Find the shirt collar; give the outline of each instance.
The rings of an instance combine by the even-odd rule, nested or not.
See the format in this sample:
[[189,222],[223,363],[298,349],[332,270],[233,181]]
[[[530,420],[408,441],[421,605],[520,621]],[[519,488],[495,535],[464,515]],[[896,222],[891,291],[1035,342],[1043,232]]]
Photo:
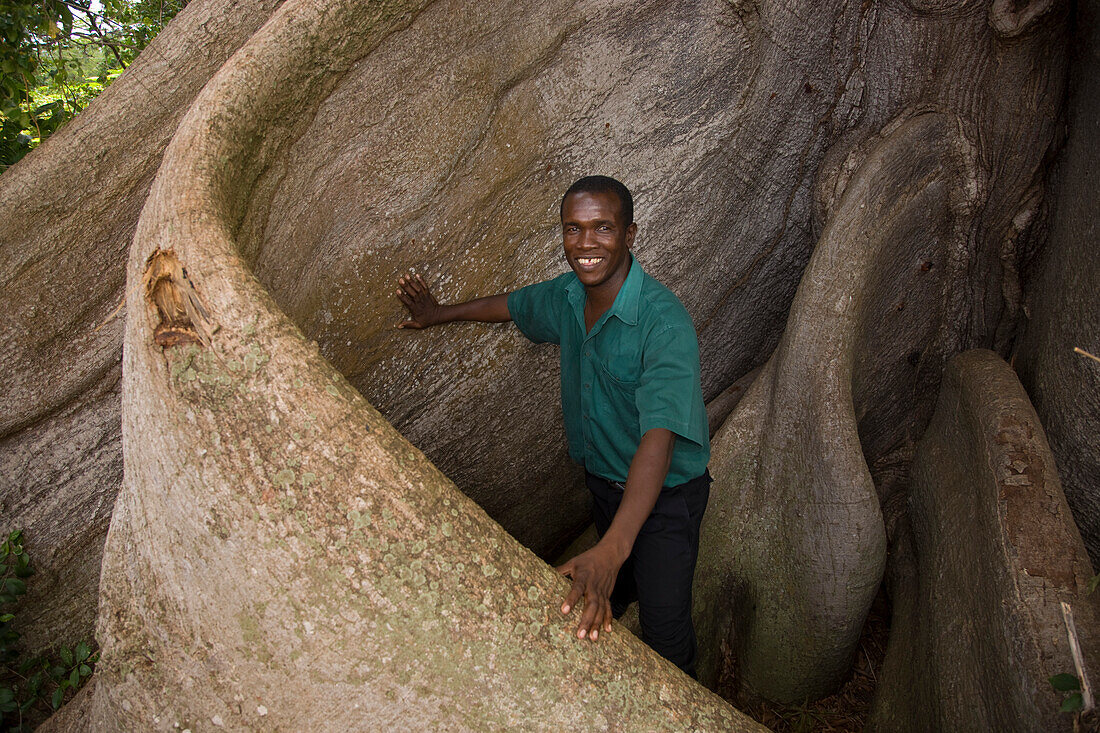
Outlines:
[[[611,307],[606,314],[607,318],[614,316],[629,325],[637,325],[640,300],[640,293],[644,273],[638,261],[631,254],[631,265],[627,275]],[[585,295],[584,288],[580,281],[574,276],[566,287],[567,296],[583,325],[583,310],[585,302]]]

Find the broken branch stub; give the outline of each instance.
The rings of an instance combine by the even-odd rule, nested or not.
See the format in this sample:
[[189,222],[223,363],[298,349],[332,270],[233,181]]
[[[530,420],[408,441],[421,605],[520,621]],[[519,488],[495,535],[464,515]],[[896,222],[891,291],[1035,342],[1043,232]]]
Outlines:
[[185,270],[172,251],[158,249],[149,257],[142,283],[146,297],[157,309],[159,320],[153,335],[154,341],[163,348],[198,343],[209,345],[212,333],[217,330],[190,281]]

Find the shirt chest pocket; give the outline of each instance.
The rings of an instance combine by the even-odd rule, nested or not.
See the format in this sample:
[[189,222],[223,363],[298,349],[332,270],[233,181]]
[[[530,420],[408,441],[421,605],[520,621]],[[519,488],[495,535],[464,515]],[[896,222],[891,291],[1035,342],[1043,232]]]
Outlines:
[[605,375],[621,385],[631,387],[635,386],[640,377],[641,371],[641,350],[639,345],[628,340],[618,339],[600,339],[596,345],[596,352],[598,368]]

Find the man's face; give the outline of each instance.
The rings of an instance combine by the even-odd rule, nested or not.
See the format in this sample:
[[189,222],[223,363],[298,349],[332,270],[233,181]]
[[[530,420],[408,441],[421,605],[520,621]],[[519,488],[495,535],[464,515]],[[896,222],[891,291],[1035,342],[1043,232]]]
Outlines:
[[625,279],[630,267],[629,253],[637,229],[634,223],[626,224],[622,220],[619,198],[610,192],[592,193],[581,192],[567,195],[562,207],[563,248],[569,264],[585,288],[596,288],[606,284],[616,291]]

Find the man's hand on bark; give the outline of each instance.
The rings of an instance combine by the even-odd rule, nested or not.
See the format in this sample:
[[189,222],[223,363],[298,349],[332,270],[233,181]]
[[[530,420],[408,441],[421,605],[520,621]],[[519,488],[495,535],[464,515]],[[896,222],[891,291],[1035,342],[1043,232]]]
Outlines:
[[584,607],[576,632],[578,638],[596,640],[600,630],[610,632],[613,617],[610,602],[610,594],[614,588],[618,572],[625,560],[606,543],[601,542],[589,550],[573,558],[556,569],[574,581],[561,608],[562,614],[568,614],[580,599],[584,598]]
[[407,273],[398,280],[397,296],[409,312],[411,318],[397,324],[397,328],[424,328],[441,323],[440,306],[423,279],[419,274]]

